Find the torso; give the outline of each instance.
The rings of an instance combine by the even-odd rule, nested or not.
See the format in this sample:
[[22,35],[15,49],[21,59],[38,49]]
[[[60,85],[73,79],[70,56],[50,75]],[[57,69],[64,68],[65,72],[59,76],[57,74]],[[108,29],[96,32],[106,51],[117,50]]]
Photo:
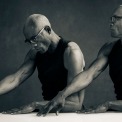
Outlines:
[[64,66],[64,52],[67,47],[68,41],[66,41],[62,39],[59,42],[59,43],[54,53],[52,54],[51,54],[47,52],[43,54],[41,54],[38,52],[36,56],[36,63],[38,71],[38,76],[42,84],[42,88],[43,92],[42,94],[44,99],[46,100],[50,100],[55,97],[58,93],[58,92],[62,90],[66,87],[67,83],[67,75],[68,71],[67,70]]
[[112,80],[114,84],[115,90],[116,95],[117,99],[122,99],[122,47],[121,42],[122,41],[118,40],[113,47],[110,54],[109,55],[108,59],[109,63],[109,73]]

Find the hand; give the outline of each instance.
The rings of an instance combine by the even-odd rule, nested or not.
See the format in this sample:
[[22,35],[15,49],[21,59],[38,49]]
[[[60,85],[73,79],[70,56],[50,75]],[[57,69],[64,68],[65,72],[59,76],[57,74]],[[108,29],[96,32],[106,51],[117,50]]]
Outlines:
[[64,106],[65,102],[65,98],[62,96],[62,92],[58,92],[60,93],[55,97],[47,104],[42,108],[44,109],[42,109],[38,112],[37,116],[41,116],[41,115],[45,116],[54,108],[55,108],[56,114],[57,116],[58,114]]
[[29,113],[33,111],[38,107],[38,109],[42,109],[40,108],[43,107],[38,105],[39,102],[32,102],[31,104],[23,106],[19,108],[16,108],[2,112],[2,114],[25,114]]
[[93,113],[102,113],[106,112],[109,108],[109,102],[105,102],[105,103],[98,106],[94,109],[89,109],[84,112],[84,113],[88,114]]

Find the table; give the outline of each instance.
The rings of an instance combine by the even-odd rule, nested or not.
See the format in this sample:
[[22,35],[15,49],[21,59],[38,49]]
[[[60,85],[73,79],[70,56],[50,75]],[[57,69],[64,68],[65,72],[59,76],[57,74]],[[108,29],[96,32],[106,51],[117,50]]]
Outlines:
[[71,113],[61,113],[57,116],[53,113],[49,113],[46,117],[40,116],[41,117],[36,116],[36,113],[22,114],[14,115],[4,114],[0,114],[0,122],[122,122],[122,113],[112,112],[106,112],[108,113],[103,113],[89,114],[85,114],[81,113],[83,114]]

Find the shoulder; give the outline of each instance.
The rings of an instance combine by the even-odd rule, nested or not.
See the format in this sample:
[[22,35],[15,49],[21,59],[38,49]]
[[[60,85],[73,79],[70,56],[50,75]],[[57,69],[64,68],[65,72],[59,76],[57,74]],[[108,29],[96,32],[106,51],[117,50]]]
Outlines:
[[111,53],[113,47],[116,43],[118,41],[114,41],[112,42],[108,42],[103,45],[99,51],[98,55],[102,55],[107,56]]
[[84,57],[82,52],[80,48],[77,43],[76,43],[72,41],[73,42],[69,42],[67,48],[65,49],[64,56],[64,60],[65,64],[68,64],[66,65],[70,64],[74,64],[76,61],[78,64],[82,64],[83,63],[85,65]]
[[72,41],[68,43],[68,47],[75,49],[79,48],[79,47],[77,43],[73,41]]
[[71,41],[71,43],[70,41],[67,45],[67,48],[65,50],[64,55],[69,56],[67,55],[72,55],[78,53],[82,54],[82,52],[79,46],[76,42]]

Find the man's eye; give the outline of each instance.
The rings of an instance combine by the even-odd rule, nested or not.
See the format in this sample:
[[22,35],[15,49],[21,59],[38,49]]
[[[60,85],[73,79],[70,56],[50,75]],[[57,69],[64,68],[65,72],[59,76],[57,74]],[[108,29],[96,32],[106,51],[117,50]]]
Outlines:
[[33,38],[33,41],[37,40],[35,39],[37,38]]
[[31,40],[35,41],[36,39],[34,36]]

